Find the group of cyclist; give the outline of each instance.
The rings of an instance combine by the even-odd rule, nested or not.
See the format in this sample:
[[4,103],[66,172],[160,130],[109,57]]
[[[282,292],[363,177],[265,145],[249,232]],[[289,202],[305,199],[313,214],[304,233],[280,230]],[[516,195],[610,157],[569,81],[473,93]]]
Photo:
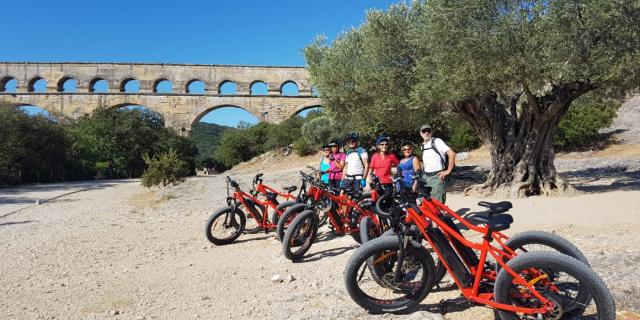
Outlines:
[[446,199],[445,180],[451,173],[455,165],[455,153],[442,139],[434,137],[432,128],[429,124],[421,125],[419,133],[423,141],[421,146],[422,154],[421,159],[415,155],[412,143],[408,142],[401,145],[401,159],[391,152],[389,136],[383,135],[379,136],[376,140],[375,150],[370,158],[366,149],[359,145],[359,134],[355,132],[348,133],[344,139],[346,143],[344,149],[337,140],[323,146],[320,164],[321,180],[336,188],[341,186],[356,191],[362,190],[367,184],[370,174],[377,176],[384,190],[390,193],[393,189],[392,168],[396,168],[397,172],[402,176],[402,183],[405,188],[416,188],[413,176],[421,174],[428,186],[432,188],[432,197],[445,203]]

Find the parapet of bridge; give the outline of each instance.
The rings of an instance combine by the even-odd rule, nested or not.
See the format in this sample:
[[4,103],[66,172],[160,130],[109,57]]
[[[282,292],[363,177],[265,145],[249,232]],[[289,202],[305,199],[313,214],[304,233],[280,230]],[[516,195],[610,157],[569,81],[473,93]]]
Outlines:
[[[163,115],[167,126],[188,134],[192,125],[200,120],[208,111],[225,106],[235,106],[248,111],[261,121],[278,123],[305,109],[320,105],[320,100],[313,95],[308,71],[303,67],[224,65],[123,63],[0,62],[0,102],[15,106],[36,105],[58,117],[75,119],[100,107],[119,107],[131,105],[142,105]],[[252,85],[260,82],[267,84],[267,94],[258,95],[251,92]],[[204,84],[204,94],[190,93],[189,86],[197,80]],[[282,89],[288,82],[298,87],[297,95],[284,95]],[[223,85],[230,82],[236,84],[236,93],[224,94],[220,91]],[[171,82],[171,93],[158,93],[158,84],[167,81]],[[125,92],[125,86],[131,81],[138,81],[139,92]],[[108,84],[108,92],[96,92],[96,83],[103,80]],[[73,92],[65,92],[65,82],[75,80],[77,89]],[[35,83],[41,80],[46,81],[46,92],[36,92]],[[7,84],[14,79],[17,83],[15,92],[7,92]]]

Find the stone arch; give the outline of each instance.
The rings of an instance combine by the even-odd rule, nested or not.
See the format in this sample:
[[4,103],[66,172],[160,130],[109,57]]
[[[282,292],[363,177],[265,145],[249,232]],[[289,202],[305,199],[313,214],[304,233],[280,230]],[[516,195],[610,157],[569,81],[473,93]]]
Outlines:
[[298,115],[301,116],[306,117],[306,115],[301,115],[306,111],[311,111],[315,109],[324,109],[325,107],[319,104],[310,104],[300,107],[298,107],[294,113],[294,115]]
[[[238,86],[236,82],[232,80],[222,80],[218,85],[218,94],[222,95],[223,94],[229,95],[230,94],[236,94],[237,92]],[[225,93],[223,93],[223,86],[227,85],[228,84],[232,84],[233,86],[233,92]]]
[[15,102],[17,103],[8,103],[8,105],[7,106],[16,108],[27,107],[35,107],[43,110],[49,113],[49,116],[53,118],[57,121],[63,120],[64,119],[68,119],[65,115],[56,110],[48,105],[45,105],[38,103],[37,103]]
[[16,90],[18,86],[18,84],[17,80],[15,77],[11,76],[6,76],[1,79],[0,80],[0,92],[7,92],[7,84],[12,80],[16,82]]
[[95,76],[89,83],[89,92],[96,92],[96,88],[95,87],[97,83],[101,81],[105,81],[106,85],[106,92],[110,91],[109,90],[109,83],[104,77],[100,76]]
[[157,79],[153,82],[152,89],[153,93],[159,93],[158,90],[158,86],[159,86],[163,83],[168,82],[170,85],[170,90],[167,92],[162,92],[165,93],[172,93],[173,91],[173,82],[167,78],[166,77],[162,77]]
[[[77,81],[73,76],[69,75],[65,75],[58,80],[57,87],[57,92],[77,92]],[[74,91],[64,91],[66,90],[65,87],[69,81],[75,81],[76,83],[75,88],[72,90]]]
[[[300,87],[298,83],[292,80],[288,80],[284,82],[283,82],[280,87],[280,95],[287,96],[297,96],[299,95]],[[291,92],[288,91],[291,90]]]
[[250,109],[243,106],[232,104],[222,104],[200,110],[196,112],[198,113],[192,115],[192,119],[188,122],[191,127],[200,122],[204,116],[213,111],[224,108],[237,108],[243,110],[247,112],[260,121],[261,117],[250,110]]
[[131,81],[135,81],[138,85],[138,93],[140,90],[140,80],[133,76],[127,76],[120,81],[120,86],[119,91],[124,93],[125,92],[126,92],[125,88],[127,84]]
[[46,84],[46,80],[43,77],[39,76],[35,76],[28,82],[27,91],[30,92],[35,92],[36,88],[35,87],[37,82],[41,81],[41,80],[45,82],[45,91],[43,92],[47,92]]
[[325,106],[321,105],[321,103],[320,99],[316,99],[309,101],[306,103],[295,107],[292,111],[288,116],[291,116],[296,115],[300,113],[309,109],[318,108],[325,108]]
[[185,85],[185,93],[193,93],[192,90],[191,86],[195,84],[202,83],[202,93],[196,93],[199,94],[204,94],[206,91],[206,83],[203,81],[199,79],[192,79],[188,81],[187,81]]
[[260,80],[256,80],[252,82],[251,82],[249,86],[250,90],[250,95],[268,95],[268,84],[264,81]]

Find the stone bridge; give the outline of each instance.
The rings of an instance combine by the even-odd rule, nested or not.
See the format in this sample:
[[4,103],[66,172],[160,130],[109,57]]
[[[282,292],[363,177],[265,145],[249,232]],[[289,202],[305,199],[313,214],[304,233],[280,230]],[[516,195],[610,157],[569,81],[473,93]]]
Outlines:
[[[142,105],[163,115],[166,126],[185,134],[189,133],[193,124],[198,122],[209,111],[228,105],[244,109],[261,121],[278,123],[303,110],[321,105],[320,99],[313,95],[308,72],[304,67],[171,64],[118,63],[58,63],[0,62],[0,103],[16,106],[33,105],[45,109],[56,117],[75,119],[100,107],[112,108],[135,105]],[[282,91],[285,86],[294,88],[290,93]],[[261,85],[264,90],[260,95],[257,90]],[[196,87],[205,89],[194,93]],[[138,90],[130,90],[137,84]]]

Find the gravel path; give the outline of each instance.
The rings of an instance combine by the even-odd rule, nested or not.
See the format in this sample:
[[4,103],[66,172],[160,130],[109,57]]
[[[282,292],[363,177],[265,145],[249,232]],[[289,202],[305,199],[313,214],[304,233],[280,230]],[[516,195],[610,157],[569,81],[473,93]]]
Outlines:
[[[304,262],[293,264],[280,254],[281,246],[272,234],[243,235],[234,244],[218,247],[209,244],[203,234],[204,224],[211,212],[222,205],[225,197],[223,175],[193,179],[158,193],[146,190],[136,183],[118,183],[107,188],[93,189],[59,198],[0,219],[0,314],[7,319],[311,319],[327,318],[364,319],[396,318],[403,319],[443,319],[436,312],[439,300],[456,298],[456,290],[431,293],[417,311],[406,316],[369,315],[352,302],[344,289],[341,271],[357,244],[349,237],[331,237],[326,228],[321,230],[321,240],[313,246]],[[619,308],[640,311],[640,274],[636,267],[640,260],[640,250],[636,245],[640,235],[640,191],[636,188],[586,194],[567,198],[532,198],[515,200],[513,214],[516,220],[510,233],[534,228],[558,232],[578,245],[615,294]],[[297,170],[265,173],[265,182],[277,187],[298,182]],[[444,319],[489,319],[493,313],[485,308],[475,307],[446,314]],[[454,208],[475,208],[477,199],[452,194],[448,203]],[[249,188],[252,175],[246,171],[233,173],[244,187]],[[293,282],[272,283],[274,275],[293,276]]]

